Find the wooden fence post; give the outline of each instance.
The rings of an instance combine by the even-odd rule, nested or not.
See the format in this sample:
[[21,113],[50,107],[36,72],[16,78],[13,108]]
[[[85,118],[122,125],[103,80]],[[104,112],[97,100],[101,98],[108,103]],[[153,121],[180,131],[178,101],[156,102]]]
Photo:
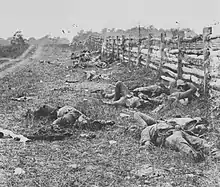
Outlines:
[[102,37],[100,44],[101,51],[100,49],[101,53],[101,61],[103,58],[103,45],[104,41]]
[[122,62],[124,62],[124,58],[125,46],[125,37],[126,36],[122,35],[122,41],[121,45],[122,53]]
[[[138,56],[137,54],[138,59],[139,59],[141,52],[141,35],[140,30],[140,26],[139,24],[138,33]],[[139,61],[138,60],[136,65],[139,65]]]
[[134,67],[134,63],[133,59],[131,59],[133,55],[132,56],[132,52],[134,41],[134,39],[132,38],[130,38],[130,43],[129,41],[130,45],[130,55],[131,67],[132,71]]
[[99,38],[99,52],[102,47],[102,38]]
[[108,56],[108,51],[109,39],[106,38],[106,43],[105,54],[105,58],[109,57]]
[[160,57],[160,63],[158,71],[158,79],[160,79],[162,72],[162,70],[164,59],[165,54],[164,56],[165,43],[166,45],[165,38],[165,33],[161,33],[161,37],[160,50],[160,55],[161,59]]
[[128,49],[128,63],[129,69],[132,68],[131,59],[131,38],[129,34],[129,38]]
[[93,36],[93,41],[94,45],[93,50],[96,51],[96,42],[94,37]]
[[116,36],[116,40],[117,48],[117,61],[119,58],[119,36]]
[[108,59],[111,53],[111,46],[112,48],[111,43],[111,36],[109,36],[109,38],[108,42],[109,40],[108,44],[109,48],[108,46]]
[[152,51],[152,48],[151,47],[153,43],[152,38],[152,34],[149,34],[148,37],[148,51],[147,58],[147,62],[146,66],[148,67],[150,63]]
[[96,42],[95,38],[93,39],[94,45],[94,51],[96,51]]
[[211,33],[212,35],[212,27],[206,27],[204,28],[203,29],[203,54],[204,60],[203,64],[204,68],[204,95],[207,96],[208,94],[208,82],[209,72],[210,74],[209,69],[210,61],[209,57],[210,57],[209,44],[209,40],[208,40]]
[[91,36],[90,41],[90,48],[93,52],[93,38]]
[[181,43],[184,37],[184,31],[178,31],[178,57],[177,72],[177,79],[182,79],[182,73],[183,75],[182,66],[183,53],[181,49],[182,49],[181,47]]
[[115,51],[115,38],[112,38],[113,42],[112,40],[112,58],[114,62],[114,58],[115,54],[114,55]]
[[96,38],[96,46],[97,50],[96,51],[100,50],[99,49],[99,40],[100,39]]

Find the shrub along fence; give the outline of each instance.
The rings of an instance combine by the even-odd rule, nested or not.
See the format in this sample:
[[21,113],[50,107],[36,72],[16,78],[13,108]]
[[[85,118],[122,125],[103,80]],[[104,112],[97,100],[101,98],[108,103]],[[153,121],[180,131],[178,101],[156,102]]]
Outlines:
[[137,37],[139,38],[121,36],[109,37],[104,38],[91,36],[89,42],[90,40],[92,46],[95,50],[102,48],[102,55],[104,56],[113,55],[114,58],[121,59],[121,61],[126,63],[131,70],[135,66],[143,66],[154,69],[158,72],[158,78],[159,78],[165,81],[172,81],[180,78],[192,82],[202,89],[205,94],[211,89],[209,88],[220,91],[220,36],[212,36],[212,27],[205,27],[203,30],[203,34],[201,34],[192,38],[184,38],[184,32],[179,31],[177,37],[173,39],[167,38],[165,33],[162,33],[159,39],[150,34],[146,37]]

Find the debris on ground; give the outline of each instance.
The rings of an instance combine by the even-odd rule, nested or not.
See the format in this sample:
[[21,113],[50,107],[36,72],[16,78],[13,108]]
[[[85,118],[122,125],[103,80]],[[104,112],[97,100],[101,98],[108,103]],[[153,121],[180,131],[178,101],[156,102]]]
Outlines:
[[120,113],[120,117],[124,118],[125,117],[130,117],[130,115],[124,113]]
[[14,173],[14,175],[24,175],[25,173],[25,171],[21,168],[15,168]]
[[96,134],[92,133],[82,133],[84,134],[80,134],[80,136],[81,138],[92,139],[96,137]]
[[86,77],[86,79],[91,81],[94,80],[98,80],[102,79],[105,80],[109,80],[110,74],[109,73],[105,74],[100,74],[93,70],[89,71],[85,71]]
[[12,138],[17,141],[24,143],[25,143],[29,141],[31,140],[26,137],[25,136],[16,134],[13,132],[12,131],[0,128],[0,138]]
[[39,63],[46,63],[51,64],[51,61],[47,60],[40,60]]
[[118,142],[114,140],[110,140],[109,143],[111,145],[116,144]]
[[136,168],[131,171],[131,175],[132,174],[138,177],[143,177],[154,178],[159,177],[164,175],[168,175],[168,173],[164,170],[156,168],[149,164],[146,164],[138,166]]
[[23,96],[24,97],[15,98],[11,98],[11,100],[16,101],[23,102],[33,99],[33,97],[29,97]]
[[80,81],[78,80],[67,80],[64,82],[69,83],[76,83]]
[[78,168],[81,167],[77,164],[69,164],[68,167],[74,170],[80,169]]

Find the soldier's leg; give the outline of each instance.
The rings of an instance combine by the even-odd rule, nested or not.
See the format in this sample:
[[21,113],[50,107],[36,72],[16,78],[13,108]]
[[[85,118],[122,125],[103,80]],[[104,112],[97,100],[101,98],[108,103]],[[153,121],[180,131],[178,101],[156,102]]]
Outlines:
[[107,93],[104,94],[103,92],[103,97],[109,99],[113,99],[115,95],[115,93],[105,94]]
[[154,125],[148,126],[144,129],[141,133],[140,145],[143,146],[147,143],[150,142],[154,144],[155,144],[155,140],[157,139],[157,126],[155,123]]
[[85,130],[90,130],[94,131],[96,130],[100,130],[104,127],[108,125],[111,126],[115,124],[115,122],[114,121],[106,120],[108,121],[104,120],[93,120],[86,116],[82,114],[78,119],[76,123],[76,127],[77,127],[84,130],[87,129]]
[[53,107],[52,107],[49,105],[43,105],[43,106],[38,109],[39,110],[34,111],[34,116],[37,118],[42,116],[43,117],[50,116],[54,118],[58,117],[56,116],[57,108]]
[[198,151],[202,151],[208,153],[211,147],[210,146],[205,139],[200,138],[195,136],[190,135],[186,133],[183,133],[183,137],[192,145],[192,147]]
[[112,100],[116,101],[120,99],[121,97],[121,89],[122,81],[121,83],[120,81],[116,83],[114,94],[114,99]]
[[179,151],[185,153],[185,154],[193,157],[194,158],[198,157],[197,156],[197,154],[194,150],[189,144],[186,140],[186,139],[183,138],[183,135],[181,131],[175,131],[172,135],[166,138],[164,144],[165,142],[165,147],[168,147],[177,151]]
[[193,99],[193,95],[190,95],[188,98],[188,104],[190,104],[191,103]]
[[152,125],[156,123],[156,120],[155,120],[151,117],[150,116],[140,112],[135,112],[134,115],[134,119],[137,120],[137,121],[140,125],[145,127],[148,126]]
[[65,114],[64,116],[57,118],[54,122],[53,120],[52,126],[58,126],[63,128],[64,126],[64,128],[74,124],[75,123],[77,119],[70,113]]
[[120,99],[122,97],[126,96],[129,92],[128,88],[126,86],[123,82],[119,81],[118,83],[117,81],[115,88],[115,92],[114,101],[116,101]]

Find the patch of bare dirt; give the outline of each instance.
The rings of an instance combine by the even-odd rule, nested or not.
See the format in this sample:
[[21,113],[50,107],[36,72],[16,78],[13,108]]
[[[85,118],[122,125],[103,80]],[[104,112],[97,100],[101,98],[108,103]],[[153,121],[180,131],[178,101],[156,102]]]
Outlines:
[[0,64],[0,78],[2,78],[8,74],[9,73],[11,73],[27,64],[28,63],[30,62],[30,59],[27,58],[35,52],[34,57],[40,53],[41,52],[37,52],[42,48],[38,47],[38,49],[35,53],[36,47],[37,46],[31,45],[21,56],[16,59],[11,59],[4,63]]

